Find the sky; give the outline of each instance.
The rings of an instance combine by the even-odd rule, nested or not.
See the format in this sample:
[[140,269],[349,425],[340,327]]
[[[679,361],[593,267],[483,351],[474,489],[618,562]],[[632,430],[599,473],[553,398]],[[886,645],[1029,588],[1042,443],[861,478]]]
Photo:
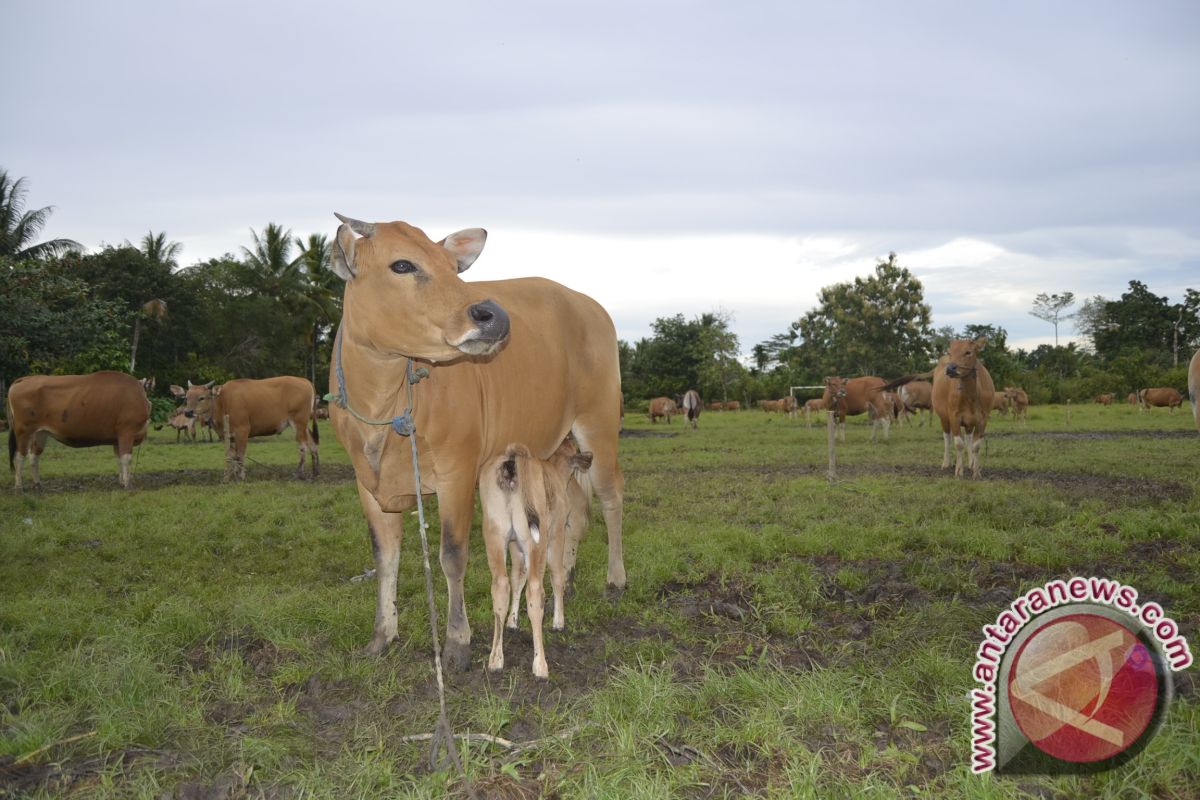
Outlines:
[[1053,342],[1054,328],[1028,313],[1038,292],[1117,298],[1133,279],[1175,302],[1200,282],[1200,8],[1196,2],[861,2],[711,2],[704,0],[497,2],[49,1],[0,4],[6,54],[0,168],[28,179],[28,207],[55,206],[42,238],[68,237],[92,249],[164,231],[183,246],[182,265],[242,250],[271,221],[302,235],[335,232],[334,211],[369,221],[404,219],[437,239],[460,228],[485,227],[489,243],[466,280],[542,275],[589,294],[604,304],[627,342],[650,336],[653,319],[718,311],[730,315],[744,353],[815,307],[820,287],[868,274],[890,251],[922,281],[935,325],[1000,324],[1019,348]]

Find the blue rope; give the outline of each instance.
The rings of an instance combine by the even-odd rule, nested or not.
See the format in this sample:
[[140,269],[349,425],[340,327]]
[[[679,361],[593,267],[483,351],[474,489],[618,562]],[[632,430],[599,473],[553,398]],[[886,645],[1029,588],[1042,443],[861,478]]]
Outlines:
[[412,386],[429,375],[428,369],[423,367],[414,369],[411,357],[406,362],[406,370],[408,401],[406,408],[402,413],[390,419],[369,419],[350,407],[346,386],[341,353],[343,329],[340,323],[335,344],[334,366],[338,389],[337,393],[326,394],[323,399],[334,404],[350,413],[354,418],[366,424],[379,426],[388,425],[399,435],[406,437],[412,436],[415,432],[415,422],[412,415],[413,405],[413,397]]

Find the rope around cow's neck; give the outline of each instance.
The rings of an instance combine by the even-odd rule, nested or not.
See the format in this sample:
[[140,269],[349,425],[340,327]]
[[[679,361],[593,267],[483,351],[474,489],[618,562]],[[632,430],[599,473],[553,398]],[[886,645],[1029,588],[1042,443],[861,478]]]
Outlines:
[[350,405],[342,362],[341,348],[343,329],[339,323],[334,355],[334,366],[339,392],[325,395],[325,400],[336,404],[361,422],[370,425],[389,425],[397,434],[407,437],[410,441],[423,563],[439,702],[439,716],[432,739],[430,755],[430,770],[436,770],[439,764],[438,751],[444,746],[450,759],[462,776],[469,797],[476,797],[460,757],[446,711],[445,690],[440,652],[437,611],[434,599],[426,521],[423,506],[417,444],[415,439],[414,404],[414,385],[430,373],[425,367],[414,369],[411,357],[406,360],[406,374],[407,404],[403,413],[390,419],[373,420],[358,413]]

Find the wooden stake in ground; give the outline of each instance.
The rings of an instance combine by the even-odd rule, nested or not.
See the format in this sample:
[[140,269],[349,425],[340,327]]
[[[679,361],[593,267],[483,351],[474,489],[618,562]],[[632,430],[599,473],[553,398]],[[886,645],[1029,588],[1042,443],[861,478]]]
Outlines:
[[837,481],[836,462],[836,441],[837,409],[835,404],[835,408],[830,410],[827,414],[827,435],[828,457],[828,470],[827,475],[829,482]]

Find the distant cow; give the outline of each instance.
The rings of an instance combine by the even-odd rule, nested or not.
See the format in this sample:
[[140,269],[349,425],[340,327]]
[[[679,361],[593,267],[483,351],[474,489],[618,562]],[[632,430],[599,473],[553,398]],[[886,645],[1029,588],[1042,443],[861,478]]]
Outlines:
[[845,417],[866,413],[872,422],[871,443],[876,442],[876,430],[882,423],[885,441],[889,439],[893,410],[889,399],[884,396],[883,389],[885,381],[879,377],[867,376],[850,379],[835,376],[825,378],[825,390],[822,398],[823,407],[835,414],[841,440],[845,442]]
[[[929,382],[921,380],[915,380],[898,387],[896,394],[904,410],[915,414],[918,418],[918,427],[925,425],[932,418],[932,386]],[[927,411],[926,415],[921,415],[921,410]]]
[[10,423],[9,442],[10,468],[15,471],[15,489],[22,489],[23,459],[29,458],[34,488],[40,486],[39,458],[49,436],[70,447],[86,447],[111,444],[117,457],[120,485],[127,489],[132,486],[131,467],[133,447],[144,440],[149,422],[151,407],[142,382],[126,373],[102,371],[86,375],[48,376],[28,376],[20,378],[11,385],[7,400],[7,410]]
[[1113,393],[1104,393],[1095,397],[1094,401],[1095,403],[1111,407],[1114,397]]
[[[185,406],[181,406],[172,412],[164,424],[176,430],[176,445],[180,442],[181,435],[189,444],[196,440],[195,428],[196,418],[187,416]],[[155,424],[155,431],[162,430],[163,424]]]
[[1188,374],[1188,391],[1197,430],[1200,431],[1200,350],[1197,350],[1190,362]]
[[728,411],[738,411],[741,409],[741,405],[740,401],[734,400],[725,401],[723,405],[723,410]]
[[1167,407],[1171,413],[1182,404],[1183,396],[1177,389],[1165,387],[1144,389],[1139,392],[1140,403],[1142,410],[1157,407]]
[[1028,408],[1030,404],[1028,394],[1021,387],[1011,387],[1005,386],[1004,393],[1008,399],[1010,406],[1010,411],[1016,420],[1028,421]]
[[814,398],[806,401],[804,405],[804,414],[807,426],[810,428],[812,427],[812,417],[818,414],[825,409],[825,402],[824,398]]
[[[245,478],[245,456],[248,438],[281,433],[290,423],[295,430],[300,455],[295,477],[302,478],[306,453],[310,456],[312,477],[319,475],[319,433],[313,412],[315,392],[311,383],[301,377],[281,376],[262,380],[237,379],[215,387],[212,382],[196,386],[189,381],[187,389],[177,385],[171,386],[171,393],[186,400],[185,413],[211,424],[222,439],[229,435],[228,470],[237,481]],[[229,431],[224,428],[226,417],[229,422]]]
[[760,409],[768,413],[781,411],[781,402],[778,400],[759,400],[757,404]]
[[797,414],[799,405],[794,395],[790,394],[780,399],[781,406],[781,410],[789,416],[789,418],[794,418]]
[[1138,396],[1137,392],[1133,392],[1128,395],[1127,399],[1127,403],[1131,405],[1139,405]]
[[998,411],[1003,415],[1009,412],[1011,404],[1008,395],[1002,392],[995,392],[993,395],[990,413]]
[[723,406],[724,404],[720,401],[711,401],[707,403],[707,409],[713,411],[718,411],[723,410]]
[[689,423],[694,430],[698,427],[698,419],[703,408],[700,396],[695,389],[690,389],[684,393],[680,407],[687,418]]
[[672,416],[677,413],[675,401],[668,397],[658,397],[651,400],[649,406],[649,418],[651,423],[655,423],[659,418],[665,418],[669,425]]
[[[575,469],[588,469],[592,459],[590,453],[559,457],[562,448],[547,462],[536,458],[523,444],[510,444],[503,453],[488,461],[480,471],[480,495],[483,512],[483,532],[492,575],[493,641],[487,669],[497,671],[503,669],[503,634],[507,617],[515,625],[519,600],[515,587],[526,580],[526,606],[531,625],[533,644],[533,674],[540,678],[548,677],[542,627],[544,611],[544,570],[549,559],[554,598],[553,630],[564,629],[565,570],[564,557],[567,518],[570,507],[567,483]],[[512,558],[512,580],[506,574],[506,549]]]

